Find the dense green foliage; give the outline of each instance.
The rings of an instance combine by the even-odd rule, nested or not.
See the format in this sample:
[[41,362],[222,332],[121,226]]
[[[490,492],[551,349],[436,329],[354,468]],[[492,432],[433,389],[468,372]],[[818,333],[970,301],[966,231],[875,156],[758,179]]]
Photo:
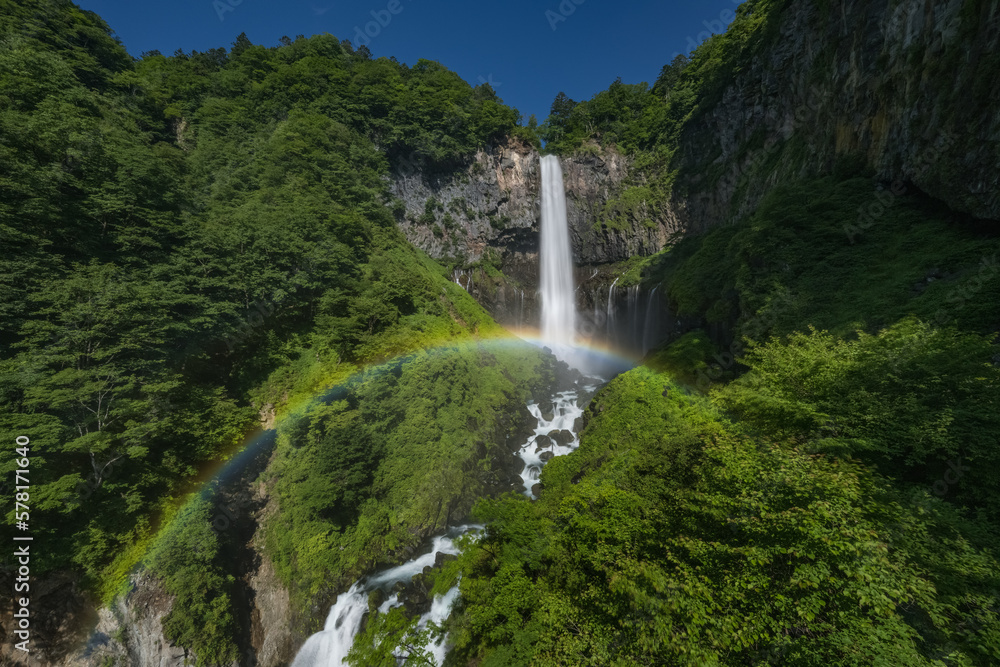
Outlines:
[[[996,347],[999,243],[950,224],[945,211],[913,195],[889,203],[876,223],[859,226],[858,211],[880,197],[869,181],[829,179],[778,188],[747,222],[685,240],[642,268],[647,279],[661,284],[680,315],[700,315],[715,334],[694,330],[648,358],[648,364],[614,380],[589,406],[579,451],[546,465],[537,504],[516,496],[483,503],[477,511],[489,527],[484,541],[466,548],[462,559],[464,607],[450,628],[456,640],[455,664],[510,665],[642,664],[991,665],[1000,660],[1000,457],[1000,350]],[[738,342],[720,351],[720,327],[726,327]]]
[[523,344],[482,344],[443,348],[367,371],[286,420],[280,426],[277,458],[267,474],[273,478],[281,515],[274,518],[274,529],[268,531],[268,544],[282,578],[290,584],[305,609],[317,594],[328,601],[355,579],[379,565],[396,562],[426,539],[465,518],[478,498],[510,489],[511,472],[501,464],[526,437],[526,400],[553,382],[552,366],[535,349]]
[[821,434],[803,441],[748,429],[721,416],[718,407],[733,397],[728,389],[712,400],[687,395],[669,376],[640,368],[613,381],[590,406],[580,451],[552,462],[543,472],[544,493],[537,504],[513,497],[481,506],[481,515],[490,522],[486,539],[465,551],[464,611],[455,624],[457,665],[478,656],[484,665],[788,664],[925,665],[949,655],[952,664],[990,664],[1000,658],[1000,616],[995,533],[966,519],[948,502],[935,497],[928,487],[897,484],[848,457],[809,453],[829,446]]
[[238,631],[237,612],[233,607],[235,582],[234,577],[220,562],[224,536],[211,526],[215,513],[205,494],[191,500],[173,519],[148,556],[148,567],[163,578],[165,586],[174,596],[173,607],[163,621],[164,634],[180,645],[191,649],[203,664],[229,664],[237,658],[237,651],[234,640]]
[[[0,1],[0,400],[3,431],[31,437],[31,533],[47,546],[33,562],[35,576],[70,569],[99,597],[110,598],[136,564],[144,563],[176,600],[163,631],[203,663],[232,663],[240,633],[231,563],[238,532],[212,530],[213,488],[189,497],[200,472],[231,454],[262,417],[281,413],[263,544],[293,596],[295,614],[322,608],[355,577],[410,554],[423,539],[466,515],[477,499],[510,487],[511,472],[495,464],[524,438],[524,401],[552,381],[552,364],[534,349],[484,343],[501,331],[444,269],[405,243],[395,224],[402,208],[387,192],[389,170],[455,171],[478,149],[513,135],[557,153],[617,148],[633,156],[632,179],[594,224],[616,227],[666,203],[677,176],[679,139],[750,57],[772,41],[784,0],[748,0],[728,31],[664,67],[654,86],[617,83],[585,103],[559,95],[545,124],[523,127],[487,84],[473,88],[435,62],[406,66],[322,34],[263,48],[240,35],[232,49],[131,59],[99,18],[63,0]],[[1000,662],[1000,373],[997,347],[1000,243],[964,231],[932,201],[873,190],[870,180],[837,175],[773,191],[749,220],[680,243],[662,256],[623,263],[624,284],[659,283],[677,315],[702,317],[707,330],[689,332],[607,386],[588,409],[580,450],[546,465],[537,503],[516,494],[478,504],[488,529],[437,582],[461,580],[462,604],[449,625],[455,665],[988,665]],[[395,664],[394,644],[408,642],[418,663],[429,634],[396,612],[373,619],[351,658],[361,664]],[[452,216],[428,201],[427,217],[443,237]],[[0,461],[0,490],[9,493],[17,459]]]
[[[114,595],[201,469],[231,452],[259,420],[262,408],[316,393],[368,364],[450,341],[496,335],[500,330],[466,293],[446,279],[443,269],[409,246],[397,228],[386,182],[390,169],[445,169],[466,162],[477,149],[512,133],[519,117],[488,86],[472,87],[440,65],[423,60],[410,67],[351,48],[328,35],[283,40],[279,47],[264,48],[241,36],[230,50],[131,58],[101,19],[65,0],[0,1],[0,266],[0,399],[4,432],[31,437],[32,531],[47,547],[33,561],[33,574],[66,569],[81,573],[84,586],[105,598]],[[233,634],[223,535],[197,551],[161,547],[148,563],[181,603],[164,625],[169,638],[192,648],[202,661],[221,661],[232,654]],[[159,541],[184,545],[207,531],[205,512],[187,509]],[[0,489],[10,491],[14,458],[0,462]]]
[[[1000,249],[995,241],[954,227],[951,213],[916,195],[893,196],[862,177],[842,181],[831,177],[779,187],[746,223],[718,228],[693,241],[681,243],[662,256],[649,271],[650,279],[664,283],[680,314],[704,313],[709,324],[738,318],[741,323],[735,337],[759,340],[767,332],[783,335],[808,325],[846,335],[859,326],[872,331],[912,314],[938,326],[951,325],[966,331],[985,333],[995,330],[1000,322],[995,305],[1000,299]],[[858,214],[873,207],[882,213],[874,218]]]

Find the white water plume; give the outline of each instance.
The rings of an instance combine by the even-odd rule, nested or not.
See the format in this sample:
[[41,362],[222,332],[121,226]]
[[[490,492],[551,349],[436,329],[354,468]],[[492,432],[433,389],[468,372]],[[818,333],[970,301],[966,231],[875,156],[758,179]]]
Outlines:
[[566,211],[566,203],[561,164],[556,156],[544,156],[541,160],[542,182],[542,210],[540,256],[540,272],[542,335],[543,340],[550,345],[557,356],[567,356],[574,344],[576,320],[573,272],[573,262]]

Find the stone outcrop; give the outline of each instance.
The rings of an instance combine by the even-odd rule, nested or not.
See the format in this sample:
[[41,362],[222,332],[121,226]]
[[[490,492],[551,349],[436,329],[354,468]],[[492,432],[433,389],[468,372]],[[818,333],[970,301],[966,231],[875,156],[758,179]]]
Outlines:
[[[925,194],[972,218],[1000,220],[1000,101],[992,76],[1000,69],[1000,0],[925,2],[921,0],[836,0],[826,3],[786,3],[772,13],[760,44],[739,55],[740,64],[701,104],[682,129],[672,167],[677,171],[669,201],[653,211],[642,205],[611,226],[603,224],[608,203],[644,178],[628,158],[611,148],[584,147],[579,153],[561,158],[567,194],[567,208],[583,312],[599,313],[615,275],[604,268],[613,263],[662,250],[676,234],[695,234],[748,217],[775,186],[806,177],[866,171],[884,183]],[[480,152],[466,170],[447,176],[396,173],[392,190],[406,202],[402,228],[413,243],[433,256],[470,264],[486,259],[505,274],[501,279],[482,270],[455,278],[500,322],[515,327],[538,325],[539,155],[517,140]],[[441,203],[438,220],[458,202],[466,204],[464,216],[451,215],[448,230],[425,214],[428,200]]]
[[110,608],[102,608],[99,613],[99,621],[84,650],[73,658],[68,664],[89,667],[93,665],[119,664],[128,665],[147,665],[157,667],[181,667],[193,660],[193,656],[186,649],[174,645],[163,635],[162,622],[172,609],[173,598],[164,591],[160,582],[148,572],[140,572],[129,578],[129,592],[115,601]]
[[[538,280],[531,275],[537,272],[538,235],[540,219],[540,171],[538,151],[516,139],[480,152],[466,169],[448,174],[429,174],[410,169],[396,169],[391,190],[406,206],[400,217],[400,227],[412,243],[437,259],[454,259],[462,263],[475,263],[485,258],[504,267],[504,272],[527,284]],[[605,204],[622,191],[630,169],[629,160],[614,149],[591,147],[591,151],[561,158],[567,197],[567,214],[575,258],[582,264],[602,264],[625,260],[631,256],[652,254],[663,248],[675,221],[670,211],[647,212],[653,223],[631,218],[611,229],[598,223]]]
[[682,228],[696,233],[748,215],[774,186],[804,176],[830,174],[840,165],[868,167],[881,181],[918,189],[954,209],[980,219],[1000,220],[1000,97],[993,82],[1000,58],[1000,2],[852,0],[836,0],[826,3],[789,3],[776,17],[776,36],[746,61],[724,87],[717,101],[687,124],[681,136],[673,208]]

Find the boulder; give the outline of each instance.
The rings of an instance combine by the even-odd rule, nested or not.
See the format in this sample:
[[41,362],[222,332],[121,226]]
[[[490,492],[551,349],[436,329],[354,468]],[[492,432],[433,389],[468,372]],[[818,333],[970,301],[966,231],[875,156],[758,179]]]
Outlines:
[[542,451],[546,449],[550,449],[554,444],[553,440],[549,437],[545,435],[538,435],[534,441],[536,446],[535,451],[537,453]]
[[569,445],[574,440],[574,436],[572,432],[564,429],[562,430],[556,430],[548,432],[548,437],[560,445]]
[[434,567],[439,569],[443,567],[445,563],[457,560],[457,556],[453,554],[449,554],[442,552],[437,552],[435,555],[435,560]]

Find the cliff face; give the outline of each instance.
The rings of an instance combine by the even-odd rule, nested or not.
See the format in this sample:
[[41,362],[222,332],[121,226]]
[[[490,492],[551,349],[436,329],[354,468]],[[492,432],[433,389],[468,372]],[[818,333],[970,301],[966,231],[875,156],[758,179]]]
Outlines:
[[777,37],[757,52],[726,85],[719,100],[685,126],[679,149],[680,176],[674,191],[674,209],[684,229],[696,232],[749,214],[773,186],[804,175],[829,173],[839,164],[863,165],[873,169],[881,181],[919,190],[947,204],[952,209],[981,219],[1000,220],[1000,98],[991,78],[1000,70],[1000,1],[834,0],[823,3],[789,3],[778,17]]
[[[1000,220],[1000,97],[991,79],[1000,69],[1000,0],[889,1],[833,0],[825,3],[789,2],[775,13],[775,35],[743,61],[716,97],[704,103],[682,131],[674,166],[678,170],[671,205],[610,227],[599,224],[604,206],[636,178],[629,159],[611,148],[593,149],[562,158],[574,255],[580,265],[606,264],[660,251],[675,232],[698,232],[749,215],[773,186],[805,176],[829,173],[840,165],[869,167],[881,181],[919,190],[958,211],[981,219]],[[457,173],[431,176],[414,169],[396,169],[391,189],[406,205],[399,224],[411,242],[434,257],[474,264],[492,251],[494,262],[521,287],[534,291],[536,285],[540,174],[537,151],[517,140],[478,153],[469,168]]]
[[[501,271],[502,275],[480,268],[456,270],[453,279],[467,290],[502,324],[515,328],[538,326],[539,308],[540,155],[532,148],[516,140],[478,153],[468,168],[457,173],[431,175],[415,169],[398,168],[393,176],[392,193],[404,203],[404,212],[396,211],[400,226],[410,242],[435,258],[467,265],[483,261]],[[625,188],[632,168],[629,159],[614,149],[592,147],[590,151],[561,158],[567,205],[567,216],[582,301],[588,302],[598,294],[605,295],[616,276],[605,267],[632,257],[652,255],[664,248],[679,223],[672,209],[619,216],[613,228],[600,222],[605,205]],[[606,327],[603,322],[589,324],[587,330]]]
[[[520,273],[519,262],[537,256],[540,215],[540,179],[539,154],[532,148],[516,140],[478,153],[467,169],[455,173],[430,175],[415,169],[397,168],[391,185],[393,194],[404,203],[405,210],[400,217],[400,227],[412,243],[437,259],[453,259],[467,263],[479,262],[491,251],[510,269]],[[561,158],[567,197],[567,214],[575,256],[580,264],[600,264],[621,261],[632,256],[656,253],[666,244],[672,217],[668,210],[652,217],[652,224],[630,219],[613,230],[596,224],[605,202],[620,191],[629,172],[629,160],[612,148]]]
[[677,220],[672,210],[646,210],[642,219],[633,213],[627,215],[612,228],[601,222],[602,212],[610,198],[620,193],[630,172],[630,161],[613,149],[605,149],[595,154],[578,154],[561,159],[567,199],[567,215],[576,262],[583,265],[597,265],[623,261],[632,257],[654,254],[666,246],[671,235],[677,228]]
[[[227,667],[250,665],[273,667],[290,664],[305,637],[300,629],[306,625],[293,611],[288,589],[278,577],[273,564],[264,552],[261,525],[278,510],[268,485],[258,478],[274,459],[269,445],[241,463],[213,497],[217,516],[233,517],[222,533],[228,546],[223,556],[235,583],[233,596],[237,630],[234,641],[240,651],[237,659]],[[178,667],[194,664],[198,658],[193,652],[171,642],[164,633],[163,622],[174,606],[175,600],[157,576],[143,568],[130,575],[127,592],[97,611],[85,601],[74,599],[74,586],[64,581],[56,590],[63,605],[44,600],[47,623],[59,623],[59,631],[50,634],[60,640],[32,657],[32,665],[65,665],[73,667],[102,667],[109,664]],[[263,410],[262,419],[273,420],[273,405],[271,411]]]
[[481,260],[488,247],[500,247],[518,251],[530,250],[534,245],[530,232],[535,227],[538,216],[539,169],[537,152],[518,142],[477,153],[473,161],[464,171],[431,175],[416,169],[399,168],[394,174],[391,191],[405,204],[405,212],[400,221],[400,227],[412,243],[435,258],[454,258],[474,262]]

